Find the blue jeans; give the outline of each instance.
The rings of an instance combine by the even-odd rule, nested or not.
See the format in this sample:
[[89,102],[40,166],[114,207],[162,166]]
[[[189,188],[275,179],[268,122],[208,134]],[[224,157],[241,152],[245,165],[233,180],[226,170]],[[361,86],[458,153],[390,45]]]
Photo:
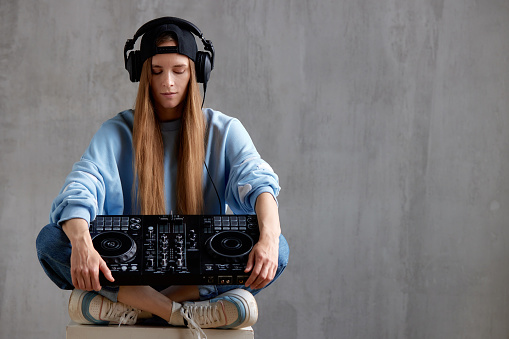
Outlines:
[[[37,254],[40,262],[45,272],[48,276],[59,288],[69,290],[74,289],[71,276],[70,267],[71,245],[69,239],[63,231],[61,227],[55,224],[49,224],[40,231],[36,241]],[[232,289],[239,288],[245,289],[249,291],[254,295],[264,289],[253,290],[242,285],[198,285],[201,300],[208,300],[213,298],[220,294]],[[288,264],[289,252],[289,247],[287,242],[282,234],[279,239],[279,249],[278,268],[275,277],[265,288],[274,282],[281,274]],[[114,302],[117,302],[118,287],[103,286],[100,294]]]

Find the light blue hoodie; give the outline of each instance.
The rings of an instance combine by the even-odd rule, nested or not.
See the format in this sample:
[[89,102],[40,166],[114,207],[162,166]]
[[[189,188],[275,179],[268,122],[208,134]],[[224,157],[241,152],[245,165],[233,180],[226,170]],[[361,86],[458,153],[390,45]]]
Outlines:
[[[98,214],[115,215],[139,214],[132,201],[134,175],[132,162],[133,156],[132,133],[134,114],[133,110],[126,110],[104,123],[93,137],[89,146],[79,161],[75,163],[71,172],[67,177],[60,193],[53,202],[49,222],[59,223],[72,218],[81,218],[91,222]],[[203,109],[207,123],[206,136],[206,164],[221,200],[221,205],[204,165],[203,177],[204,197],[204,214],[219,214],[225,210],[226,203],[235,214],[254,214],[254,208],[257,196],[264,192],[269,192],[276,198],[280,189],[277,175],[267,163],[261,159],[249,135],[239,120],[210,109]],[[167,213],[176,212],[176,199],[177,153],[175,145],[179,134],[180,120],[161,123],[161,128],[165,150],[165,188]]]

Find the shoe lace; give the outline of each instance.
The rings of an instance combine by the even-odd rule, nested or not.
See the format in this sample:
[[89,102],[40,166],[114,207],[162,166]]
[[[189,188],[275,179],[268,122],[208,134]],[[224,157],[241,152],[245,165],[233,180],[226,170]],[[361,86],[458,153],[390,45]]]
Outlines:
[[214,303],[206,306],[202,305],[197,306],[192,304],[183,305],[180,312],[183,317],[187,322],[187,325],[198,339],[206,339],[207,337],[200,325],[205,325],[220,321],[220,318],[218,306],[219,303]]
[[115,321],[118,319],[119,325],[120,326],[123,324],[134,324],[136,321],[138,316],[141,311],[121,303],[113,303],[109,310],[107,311],[106,316],[107,319],[111,319]]

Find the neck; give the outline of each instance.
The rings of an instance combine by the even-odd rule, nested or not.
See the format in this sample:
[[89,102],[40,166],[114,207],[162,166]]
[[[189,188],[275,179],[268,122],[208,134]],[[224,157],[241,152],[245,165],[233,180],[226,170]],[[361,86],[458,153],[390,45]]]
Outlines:
[[159,121],[164,122],[175,120],[181,118],[183,113],[183,102],[176,107],[172,108],[168,108],[156,107],[155,110],[158,117]]

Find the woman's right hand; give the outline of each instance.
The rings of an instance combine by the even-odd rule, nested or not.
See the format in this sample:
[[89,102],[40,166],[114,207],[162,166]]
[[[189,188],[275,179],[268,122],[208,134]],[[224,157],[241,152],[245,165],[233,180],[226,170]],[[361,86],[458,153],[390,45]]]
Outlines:
[[71,243],[72,249],[70,261],[71,263],[71,276],[74,287],[78,289],[90,291],[94,290],[98,292],[101,288],[99,280],[99,272],[102,272],[109,281],[114,282],[114,279],[106,263],[95,249],[90,235],[87,221],[83,219],[71,219],[66,221],[62,224],[62,228],[68,237]]

